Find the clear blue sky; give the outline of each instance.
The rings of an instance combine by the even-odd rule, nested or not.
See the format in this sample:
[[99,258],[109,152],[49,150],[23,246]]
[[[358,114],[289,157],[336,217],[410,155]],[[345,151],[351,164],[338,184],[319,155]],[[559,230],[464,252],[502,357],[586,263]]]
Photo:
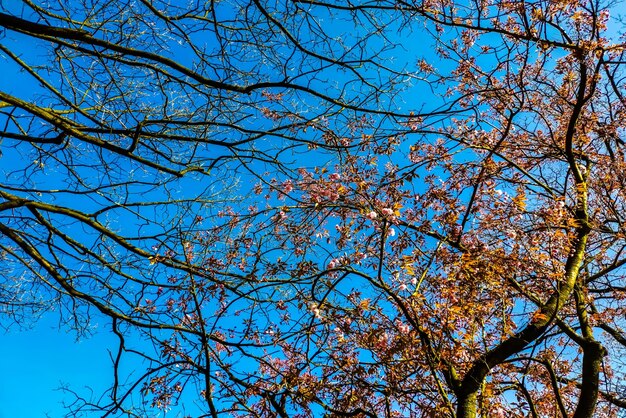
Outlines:
[[[91,388],[97,397],[108,389],[113,381],[113,370],[109,352],[115,353],[117,349],[117,339],[110,331],[110,320],[93,316],[94,334],[77,340],[77,335],[64,326],[59,327],[57,312],[50,312],[34,323],[31,329],[21,330],[17,327],[11,327],[9,332],[3,332],[0,347],[0,369],[3,373],[0,382],[0,418],[63,417],[69,412],[62,403],[72,402],[72,396],[58,389],[65,385],[87,397]],[[17,75],[17,67],[8,60],[0,58],[0,90],[30,100],[37,91],[37,85],[24,74]],[[45,53],[43,49],[37,48],[31,40],[11,32],[8,36],[14,39],[19,37],[22,58],[30,62],[40,62]],[[0,177],[4,176],[4,172],[19,168],[28,162],[15,158],[17,154],[0,145],[0,149],[4,155],[0,160]],[[417,48],[417,43],[403,51],[407,63],[416,61],[417,57],[410,48]],[[167,417],[178,417],[175,407]],[[5,6],[20,3],[9,0]],[[132,364],[125,364],[127,368],[132,369]],[[6,45],[16,45],[7,41]],[[139,370],[141,365],[135,364]]]
[[[67,327],[59,326],[59,314],[53,311],[47,313],[29,327],[21,329],[14,325],[5,331],[4,326],[9,323],[5,318],[0,316],[0,369],[0,418],[39,418],[48,416],[52,418],[64,417],[68,412],[62,405],[62,401],[71,401],[72,397],[59,390],[64,384],[84,394],[90,393],[84,387],[91,387],[95,393],[102,393],[112,382],[112,367],[108,350],[116,350],[116,337],[109,332],[110,322],[99,323],[97,317],[92,325],[95,332],[92,336],[77,340],[77,335]],[[0,57],[0,90],[24,98],[32,97],[38,86],[22,75],[17,75],[18,68],[11,61]],[[14,160],[15,155],[5,147],[11,142],[5,140],[0,146],[3,155],[0,159],[0,178],[4,181],[6,172],[18,167],[24,161]],[[8,36],[12,38],[19,38],[22,49],[19,55],[26,60],[43,56],[43,50],[30,41],[12,32]],[[102,332],[98,331],[103,327],[107,328]]]
[[47,314],[34,324],[34,328],[21,331],[15,327],[8,332],[2,331],[0,350],[0,369],[2,373],[0,380],[0,418],[36,418],[48,416],[52,418],[63,417],[67,412],[61,405],[62,400],[70,401],[72,397],[58,390],[64,384],[83,392],[84,387],[91,387],[97,393],[107,389],[105,385],[112,381],[112,370],[108,349],[116,350],[116,341],[106,332],[99,332],[92,336],[77,341],[75,333],[59,330],[57,313],[53,312]]

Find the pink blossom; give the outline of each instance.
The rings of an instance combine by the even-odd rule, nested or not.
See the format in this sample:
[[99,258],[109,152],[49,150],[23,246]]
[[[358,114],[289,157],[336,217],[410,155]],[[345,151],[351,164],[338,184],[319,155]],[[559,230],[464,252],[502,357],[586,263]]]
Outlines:
[[389,208],[383,208],[381,211],[383,215],[388,216],[393,216],[394,214],[394,213],[393,209]]
[[370,211],[366,216],[368,219],[373,220],[377,218],[378,216],[378,214],[374,211]]
[[339,327],[335,327],[334,330],[335,334],[336,332],[337,337],[340,341],[344,339],[344,334]]
[[388,233],[388,234],[390,237],[394,237],[396,234],[396,232],[394,228],[389,228]]
[[408,334],[410,330],[410,329],[409,325],[405,324],[406,323],[399,322],[397,325],[399,331],[403,334]]
[[279,213],[272,218],[275,220],[277,220],[281,221],[286,219],[287,218],[287,214],[282,210],[278,212]]
[[340,174],[336,173],[333,173],[329,175],[329,179],[332,181],[336,181],[340,179]]
[[322,317],[321,312],[317,304],[312,304],[310,307],[311,312],[313,313],[316,318],[321,319]]
[[284,194],[288,194],[289,193],[294,189],[293,184],[291,180],[288,180],[282,183],[282,188],[281,192]]

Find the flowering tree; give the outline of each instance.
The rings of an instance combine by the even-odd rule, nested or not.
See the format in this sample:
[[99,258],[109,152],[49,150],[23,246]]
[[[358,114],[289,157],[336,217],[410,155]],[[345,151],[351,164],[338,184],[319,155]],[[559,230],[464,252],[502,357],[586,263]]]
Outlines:
[[[108,318],[119,343],[110,392],[93,400],[79,396],[72,413],[101,411],[107,416],[144,416],[158,409],[196,409],[206,416],[312,417],[511,416],[613,417],[626,409],[624,296],[626,165],[624,154],[625,104],[624,45],[613,31],[610,12],[619,6],[592,1],[515,2],[495,1],[362,2],[285,1],[278,4],[231,1],[175,5],[160,1],[38,3],[27,0],[0,13],[4,65],[37,82],[30,94],[2,86],[3,158],[12,160],[0,190],[0,243],[5,266],[1,305],[9,317],[21,319],[52,303],[81,330],[93,315]],[[42,46],[50,56],[18,54],[18,42]],[[143,367],[128,374],[126,363]]]

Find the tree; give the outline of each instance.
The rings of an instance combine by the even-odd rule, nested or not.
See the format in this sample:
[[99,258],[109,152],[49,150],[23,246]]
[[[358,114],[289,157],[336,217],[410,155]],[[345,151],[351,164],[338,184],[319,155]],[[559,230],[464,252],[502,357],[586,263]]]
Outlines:
[[[64,318],[80,331],[94,316],[107,318],[119,340],[110,392],[94,399],[79,396],[70,413],[102,412],[106,416],[147,416],[156,410],[195,406],[206,416],[326,416],[330,417],[475,416],[615,417],[626,409],[624,307],[626,168],[624,153],[625,105],[624,44],[614,32],[616,3],[595,1],[439,1],[409,2],[239,1],[170,3],[153,0],[131,2],[61,1],[46,4],[25,0],[1,11],[3,67],[21,71],[0,91],[3,146],[8,175],[0,187],[0,242],[4,264],[2,306],[9,319],[21,320],[52,304],[60,307]],[[125,364],[143,366],[131,374]]]

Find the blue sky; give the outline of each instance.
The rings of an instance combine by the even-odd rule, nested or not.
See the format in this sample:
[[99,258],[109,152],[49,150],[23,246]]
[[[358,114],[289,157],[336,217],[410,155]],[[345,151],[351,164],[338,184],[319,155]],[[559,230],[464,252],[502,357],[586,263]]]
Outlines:
[[71,401],[71,397],[59,389],[64,385],[80,390],[90,387],[96,392],[105,390],[112,377],[112,366],[108,360],[110,350],[116,350],[116,340],[107,332],[97,332],[90,336],[78,340],[75,333],[66,329],[59,329],[57,316],[54,311],[46,314],[29,329],[21,330],[14,326],[7,332],[2,332],[0,351],[2,378],[0,382],[0,418],[36,418],[48,416],[55,418],[65,416],[66,411],[62,405],[62,401]]
[[[5,372],[0,383],[0,418],[17,417],[42,417],[48,415],[53,418],[66,416],[67,411],[62,402],[72,402],[72,396],[58,389],[65,385],[85,396],[92,390],[97,396],[109,388],[113,378],[113,369],[109,354],[117,349],[117,338],[110,333],[110,320],[93,315],[93,335],[77,338],[77,334],[64,325],[59,326],[58,312],[49,312],[27,329],[20,329],[14,326],[3,334],[0,350],[2,357],[1,369]],[[9,60],[0,58],[0,90],[24,99],[32,99],[36,96],[38,87],[34,80],[23,73],[17,73],[18,67]],[[11,31],[1,42],[15,52],[20,48],[20,57],[30,63],[40,63],[46,59],[46,51],[31,40]],[[16,141],[5,141],[0,149],[4,155],[0,160],[0,177],[8,171],[20,170],[32,162],[24,160],[23,154],[7,148],[8,143],[14,145]],[[412,49],[420,46],[416,43],[399,52],[399,59],[393,64],[401,67],[414,65],[418,58]],[[35,178],[37,187],[54,186],[58,180],[54,174],[42,170]],[[342,88],[342,73],[331,69],[323,71],[325,76],[338,82],[336,88]],[[73,195],[55,195],[55,203],[72,205]],[[141,365],[129,359],[124,367],[141,370]],[[302,162],[312,165],[318,162],[308,153]],[[346,35],[344,41],[349,42],[351,37],[359,37],[357,32]],[[18,184],[20,177],[2,180]],[[338,34],[345,29],[339,26],[332,26]],[[177,411],[174,407],[169,416],[177,416]],[[177,56],[184,64],[184,53]],[[263,128],[270,126],[271,122],[265,121]],[[387,51],[389,58],[396,52]],[[11,10],[18,16],[20,10]],[[294,67],[294,71],[303,71],[298,67]],[[329,84],[322,88],[333,89]],[[9,6],[19,4],[10,2]],[[27,150],[28,145],[21,144]]]
[[[66,416],[67,410],[62,404],[72,402],[72,396],[58,389],[65,385],[87,397],[92,389],[97,396],[111,386],[113,369],[109,354],[117,350],[117,338],[110,333],[110,321],[94,315],[91,325],[94,333],[77,339],[77,334],[58,322],[58,312],[48,312],[28,329],[20,329],[15,326],[3,333],[0,347],[1,369],[4,377],[0,380],[0,418],[19,417],[24,418],[49,416],[53,418]],[[31,98],[36,88],[26,77],[15,77],[16,67],[6,64],[7,60],[0,59],[0,90],[25,98]],[[17,153],[0,147],[4,155],[0,160],[0,176],[7,170],[14,169],[30,162],[16,158]],[[43,51],[27,41],[21,51],[23,58],[36,61],[44,56]],[[411,48],[416,49],[419,35],[414,34],[413,45],[407,45],[408,51],[403,51],[407,64],[414,64],[419,56]],[[128,370],[141,370],[141,364],[125,356],[129,361],[122,366]],[[411,102],[402,104],[405,111],[411,110]],[[306,154],[307,164],[313,164],[318,161],[311,162],[311,154]],[[418,107],[425,100],[423,96],[416,99]],[[340,79],[340,73],[329,70],[328,75],[335,75]],[[175,406],[169,416],[177,416],[178,411]],[[425,56],[432,56],[432,52],[424,51]],[[417,87],[412,89],[413,93],[420,90],[416,81]],[[406,101],[411,100],[411,95],[406,95]],[[21,38],[12,32],[11,37]],[[194,407],[189,403],[188,408]]]
[[[21,330],[14,327],[7,333],[3,334],[3,343],[0,347],[0,352],[4,379],[0,381],[0,418],[11,417],[43,417],[46,413],[53,418],[65,416],[68,411],[62,406],[62,401],[71,402],[71,396],[57,389],[65,384],[83,395],[89,395],[88,386],[98,395],[107,389],[112,381],[112,363],[109,356],[109,351],[115,352],[117,340],[110,333],[110,322],[95,316],[91,326],[95,328],[93,335],[84,337],[77,341],[77,335],[65,326],[58,327],[58,313],[50,312],[33,324],[33,329]],[[31,97],[36,88],[33,84],[21,81],[29,78],[19,78],[21,82],[14,82],[15,66],[7,66],[5,60],[0,60],[0,73],[6,77],[0,77],[0,89],[24,98]],[[413,65],[420,56],[413,50],[422,46],[416,42],[419,36],[414,34],[413,45],[405,45],[408,50],[400,51],[407,65]],[[4,159],[0,159],[0,172],[10,169],[13,164],[20,165],[25,163],[8,150],[3,149]],[[41,49],[34,48],[32,43],[22,43],[29,48],[23,48],[23,59],[31,58],[36,61],[44,56]],[[411,103],[402,103],[406,112],[419,109],[411,109]],[[419,82],[415,81],[417,87],[410,90],[414,93],[420,90]],[[417,107],[424,101],[424,97],[417,97]],[[432,57],[433,51],[424,51],[424,55]],[[133,364],[131,359],[125,366],[132,369]],[[413,98],[408,95],[403,97],[409,102]],[[168,416],[176,416],[175,408]],[[329,70],[329,75],[341,76]],[[141,364],[133,363],[139,370]],[[20,38],[12,33],[11,37]]]
[[[103,384],[111,379],[112,366],[106,361],[110,347],[115,347],[115,340],[106,333],[96,333],[89,337],[78,339],[76,333],[63,326],[59,327],[58,312],[47,312],[38,320],[21,328],[13,324],[8,329],[0,328],[0,369],[2,373],[0,380],[0,418],[38,418],[48,416],[54,418],[65,416],[66,411],[62,406],[63,401],[72,399],[59,390],[64,384],[79,389],[90,385],[94,390],[103,389]],[[26,98],[36,86],[31,83],[15,83],[15,76],[18,68],[8,60],[0,59],[0,90]],[[6,172],[16,168],[20,161],[13,158],[13,153],[0,143],[3,155],[0,159],[0,176],[5,178]],[[29,48],[23,48],[21,56],[25,59],[38,56],[43,51],[24,38],[19,39]],[[6,318],[0,318],[0,324],[6,325]]]

